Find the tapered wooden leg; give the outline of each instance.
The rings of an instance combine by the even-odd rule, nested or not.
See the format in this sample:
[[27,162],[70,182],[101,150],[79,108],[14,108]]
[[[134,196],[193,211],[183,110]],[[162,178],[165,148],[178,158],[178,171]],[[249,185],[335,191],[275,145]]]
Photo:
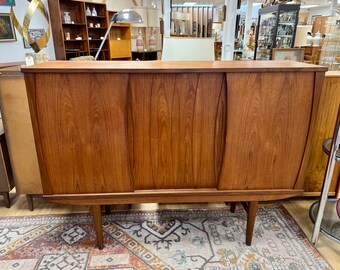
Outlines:
[[255,223],[256,215],[258,204],[257,200],[256,202],[249,202],[248,206],[247,217],[247,221],[246,240],[246,245],[250,246],[252,241],[253,232]]
[[103,244],[103,238],[102,219],[102,215],[101,206],[99,205],[96,205],[92,206],[92,209],[94,221],[95,231],[96,231],[97,245],[100,250],[103,249],[104,245]]
[[10,208],[10,201],[9,192],[2,192],[3,198],[4,198],[5,206],[8,208]]
[[231,213],[235,213],[236,209],[236,202],[230,202],[230,211]]
[[34,210],[33,197],[33,195],[31,194],[27,194],[26,197],[28,204],[29,210],[32,211]]

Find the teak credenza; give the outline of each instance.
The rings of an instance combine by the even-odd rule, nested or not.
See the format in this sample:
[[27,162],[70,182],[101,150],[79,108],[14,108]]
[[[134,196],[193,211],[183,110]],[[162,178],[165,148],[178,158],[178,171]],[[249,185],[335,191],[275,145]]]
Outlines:
[[91,205],[93,209],[98,247],[103,248],[101,205],[152,202],[166,203],[173,202],[243,202],[248,213],[246,244],[251,244],[258,201],[276,200],[303,194],[303,177],[309,155],[306,151],[310,127],[316,116],[325,71],[324,67],[288,61],[182,62],[78,62],[52,61],[22,69],[25,78],[44,194],[44,198],[57,203]]

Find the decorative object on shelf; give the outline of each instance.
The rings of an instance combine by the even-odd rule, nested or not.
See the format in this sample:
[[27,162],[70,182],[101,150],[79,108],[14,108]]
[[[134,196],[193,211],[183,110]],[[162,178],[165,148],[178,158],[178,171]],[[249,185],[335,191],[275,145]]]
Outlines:
[[156,29],[153,27],[152,26],[151,33],[149,40],[149,50],[151,51],[155,51],[157,46],[156,37]]
[[113,24],[117,22],[126,22],[141,23],[143,22],[142,18],[136,11],[128,9],[124,9],[124,10],[118,12],[114,14],[110,20],[110,24],[108,28],[97,52],[95,56],[95,60],[97,60],[101,50],[110,31]]
[[81,33],[77,34],[77,35],[75,39],[78,40],[82,40],[82,34]]
[[70,18],[69,12],[66,12],[65,10],[64,14],[63,19],[64,17],[64,23],[72,23],[71,16]]
[[86,9],[86,16],[92,16],[90,15],[92,14],[90,9],[88,6]]
[[9,41],[16,41],[16,37],[12,21],[11,16],[11,14],[4,13],[0,13],[0,42]]
[[91,15],[93,16],[97,16],[97,12],[95,8],[96,7],[93,7]]
[[144,49],[144,41],[142,33],[142,31],[139,27],[138,34],[136,41],[136,47],[138,52],[142,52]]
[[65,32],[65,40],[70,40],[70,32]]
[[304,59],[304,49],[302,48],[273,48],[272,53],[272,60],[288,60],[302,62]]
[[94,25],[91,21],[91,23],[89,23],[89,27],[94,27]]

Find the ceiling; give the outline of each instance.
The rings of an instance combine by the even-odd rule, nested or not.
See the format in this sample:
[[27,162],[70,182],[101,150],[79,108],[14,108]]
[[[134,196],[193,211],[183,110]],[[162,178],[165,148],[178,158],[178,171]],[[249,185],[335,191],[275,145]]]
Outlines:
[[[182,4],[185,2],[195,2],[198,4],[208,4],[217,5],[215,6],[223,5],[225,2],[225,0],[172,0],[172,4]],[[302,0],[302,3],[305,5],[316,5],[323,6],[330,5],[328,2],[328,0]],[[263,1],[259,0],[254,0],[254,3],[260,3]],[[247,0],[242,0],[242,4],[246,5]]]

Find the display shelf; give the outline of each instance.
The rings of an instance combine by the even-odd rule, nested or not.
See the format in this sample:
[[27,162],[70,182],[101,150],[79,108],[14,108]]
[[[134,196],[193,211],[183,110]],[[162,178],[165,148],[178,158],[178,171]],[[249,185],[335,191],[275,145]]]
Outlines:
[[277,24],[288,25],[294,25],[295,24],[295,20],[294,22],[280,22]]
[[326,32],[321,51],[320,58],[320,64],[328,67],[330,71],[340,70],[340,16],[335,16],[331,17],[328,17],[328,19],[325,23]]
[[273,6],[267,7],[259,10],[259,17],[258,22],[256,39],[255,46],[255,51],[254,60],[270,60],[271,58],[273,48],[293,48],[294,45],[295,35],[298,19],[298,14],[300,7],[299,5],[288,5],[281,4]]
[[[129,23],[114,23],[111,28],[109,35],[109,41],[110,59],[112,60],[123,59],[130,60],[132,59],[131,44],[131,24]],[[109,19],[118,11],[109,10],[107,12],[107,18]]]
[[98,16],[86,15],[86,18],[89,19],[106,19],[106,16]]
[[84,23],[62,23],[62,26],[65,27],[72,27],[83,26],[87,25]]
[[[64,0],[49,1],[49,7],[51,16],[51,22],[55,51],[57,61],[58,60],[66,60],[71,58],[71,53],[67,50],[79,49],[79,53],[83,55],[90,55],[92,51],[92,47],[99,47],[100,38],[105,36],[105,33],[108,26],[106,4],[86,1]],[[110,59],[109,41],[106,41],[103,47],[103,54],[102,52],[99,59]],[[86,10],[88,7],[91,11],[95,9],[97,13],[97,16],[86,16]],[[64,16],[64,12],[68,12],[70,19],[66,20]],[[82,37],[81,40],[74,39],[77,37]]]

